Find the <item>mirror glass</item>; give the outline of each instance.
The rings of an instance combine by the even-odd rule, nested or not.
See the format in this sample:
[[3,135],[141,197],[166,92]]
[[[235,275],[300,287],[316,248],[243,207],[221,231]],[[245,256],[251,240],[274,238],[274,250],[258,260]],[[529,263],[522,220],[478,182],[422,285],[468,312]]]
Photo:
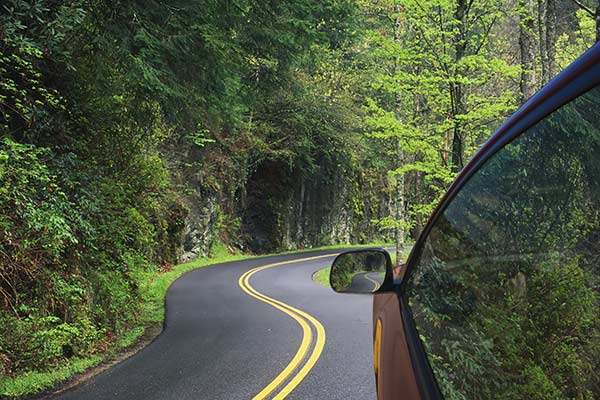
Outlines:
[[330,272],[330,283],[333,289],[338,292],[363,293],[373,293],[379,289],[385,278],[387,262],[388,259],[384,251],[370,250],[360,250],[341,254],[335,259]]

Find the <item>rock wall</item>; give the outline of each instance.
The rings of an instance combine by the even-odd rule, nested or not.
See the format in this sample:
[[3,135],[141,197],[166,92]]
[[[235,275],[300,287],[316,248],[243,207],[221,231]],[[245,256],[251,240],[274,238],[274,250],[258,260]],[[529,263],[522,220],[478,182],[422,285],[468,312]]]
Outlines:
[[214,241],[218,235],[217,227],[218,215],[218,205],[216,195],[211,193],[205,194],[199,192],[184,196],[184,201],[189,210],[185,223],[180,254],[180,261],[185,262],[190,261],[198,257],[207,255]]
[[252,250],[258,252],[298,249],[332,244],[351,243],[354,223],[354,216],[352,208],[352,177],[345,175],[343,171],[335,171],[331,174],[317,174],[307,175],[277,163],[264,163],[249,178],[246,205],[241,211],[243,236]]
[[298,168],[294,168],[281,161],[267,160],[254,167],[251,171],[244,167],[245,163],[237,164],[232,162],[213,148],[201,150],[191,148],[183,152],[179,145],[177,153],[172,152],[171,162],[174,166],[174,174],[181,189],[181,198],[187,209],[179,259],[183,262],[208,254],[215,240],[220,239],[235,247],[256,253],[264,253],[346,243],[362,243],[383,238],[382,233],[370,222],[387,214],[386,194],[381,190],[387,183],[366,178],[361,174],[341,168],[322,166],[310,174]]

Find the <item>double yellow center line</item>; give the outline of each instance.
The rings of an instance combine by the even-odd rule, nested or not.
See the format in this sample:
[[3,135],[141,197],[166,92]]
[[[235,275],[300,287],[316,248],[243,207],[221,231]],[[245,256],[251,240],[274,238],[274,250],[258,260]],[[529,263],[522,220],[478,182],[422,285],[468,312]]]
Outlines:
[[375,285],[375,286],[372,292],[374,292],[378,290],[380,286],[380,283],[369,276],[368,273],[365,273],[364,277]]
[[[278,376],[252,399],[259,400],[265,399],[274,392],[287,381],[287,382],[272,399],[277,400],[283,399],[296,388],[301,381],[306,377],[319,358],[324,348],[326,337],[325,331],[321,323],[308,313],[260,293],[250,285],[250,279],[254,274],[270,268],[336,256],[338,254],[328,254],[328,255],[312,257],[264,265],[250,270],[243,274],[239,279],[238,283],[242,290],[250,296],[279,310],[294,319],[302,329],[303,335],[301,343],[295,355],[288,365],[282,370]],[[311,326],[315,328],[316,338],[313,344],[313,336]],[[307,356],[312,347],[312,352]]]

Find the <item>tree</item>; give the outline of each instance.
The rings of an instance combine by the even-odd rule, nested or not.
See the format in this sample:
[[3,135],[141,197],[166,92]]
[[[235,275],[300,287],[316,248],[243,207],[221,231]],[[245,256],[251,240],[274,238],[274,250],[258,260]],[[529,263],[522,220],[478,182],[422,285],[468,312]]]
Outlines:
[[396,155],[395,167],[391,168],[392,174],[403,189],[397,189],[396,199],[405,198],[406,189],[402,183],[406,174],[417,175],[418,186],[424,186],[427,194],[420,202],[410,201],[407,208],[411,221],[407,221],[401,212],[384,221],[387,227],[402,228],[414,227],[417,214],[427,215],[451,179],[463,166],[465,159],[490,132],[494,125],[514,107],[514,93],[508,82],[520,71],[500,58],[495,51],[494,27],[502,21],[504,11],[500,2],[495,2],[491,11],[488,3],[407,0],[402,2],[381,2],[365,10],[365,14],[372,16],[368,43],[373,49],[373,57],[377,60],[371,67],[372,90],[367,102],[370,115],[367,121],[371,137],[392,141],[391,151]]
[[519,43],[521,72],[520,83],[521,101],[522,103],[533,96],[537,88],[535,68],[535,53],[534,17],[533,0],[519,0]]
[[600,0],[596,3],[595,7],[588,6],[583,2],[579,0],[572,0],[575,4],[595,21],[595,42],[600,41]]

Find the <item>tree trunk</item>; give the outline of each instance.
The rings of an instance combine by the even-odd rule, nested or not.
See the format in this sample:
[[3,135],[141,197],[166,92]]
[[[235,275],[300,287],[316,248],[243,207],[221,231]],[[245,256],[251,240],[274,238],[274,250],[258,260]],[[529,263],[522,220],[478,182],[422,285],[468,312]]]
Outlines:
[[520,0],[519,3],[520,8],[519,13],[520,21],[519,40],[521,64],[520,88],[521,96],[521,103],[523,103],[535,94],[536,89],[535,68],[535,49],[534,26],[533,11],[532,0]]
[[[402,258],[404,246],[405,230],[405,174],[396,174],[396,186],[395,203],[396,214],[395,218],[397,223],[395,235],[397,262],[401,262]],[[397,164],[400,166],[404,165],[404,153],[402,147],[401,138],[398,138],[397,145]]]
[[[456,82],[452,84],[451,91],[452,115],[454,122],[452,142],[452,170],[456,172],[460,171],[464,165],[464,130],[462,124],[458,121],[456,117],[464,113],[464,95],[462,83]],[[465,55],[466,47],[465,17],[468,6],[466,0],[458,0],[454,16],[459,25],[458,36],[454,38],[455,56],[455,65],[459,64]],[[455,75],[459,75],[458,70]]]
[[458,172],[462,169],[464,165],[463,158],[464,149],[462,128],[459,123],[455,121],[453,132],[452,149],[452,169],[454,172]]
[[[404,174],[396,174],[395,210],[396,212],[395,218],[396,224],[395,232],[396,252],[398,264],[402,259],[404,246],[405,228],[405,179]],[[394,30],[394,41],[400,44],[401,30],[400,5],[396,3],[394,10],[396,14]],[[396,145],[396,153],[398,169],[404,165],[404,152],[402,146],[402,138],[398,137]],[[400,122],[402,119],[402,102],[401,93],[396,93],[396,109],[395,116]],[[395,73],[399,73],[400,64],[400,60],[396,57],[395,64]]]
[[556,59],[556,0],[546,0],[546,40],[547,62],[547,68],[548,80],[552,79],[556,73],[555,61]]
[[596,42],[600,41],[600,0],[598,0],[597,5],[595,9],[589,8],[583,4],[578,0],[573,0],[574,3],[581,9],[585,11],[588,15],[594,19],[595,23],[595,40]]
[[544,85],[548,80],[548,56],[546,48],[546,31],[545,26],[546,16],[546,8],[544,0],[538,0],[538,28],[539,44],[539,48],[541,71],[541,79],[540,86]]

